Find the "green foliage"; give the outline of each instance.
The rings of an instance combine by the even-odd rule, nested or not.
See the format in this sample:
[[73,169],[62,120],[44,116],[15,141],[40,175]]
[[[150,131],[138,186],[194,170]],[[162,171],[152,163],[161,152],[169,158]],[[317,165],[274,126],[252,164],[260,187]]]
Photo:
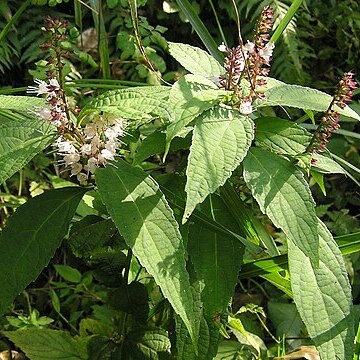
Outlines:
[[214,192],[218,187],[223,185],[230,176],[232,171],[236,169],[244,158],[252,142],[254,129],[252,121],[236,112],[225,108],[215,107],[202,115],[197,120],[195,125],[188,163],[187,172],[187,181],[185,189],[187,196],[186,206],[183,218],[183,222],[187,220],[197,204],[202,202],[209,194]]
[[39,360],[53,358],[51,359],[84,360],[89,359],[86,349],[86,344],[83,339],[75,339],[65,332],[53,330],[41,330],[30,329],[26,330],[22,330],[13,332],[5,332],[5,335],[12,341],[22,348],[29,359]]
[[[334,98],[322,91],[301,85],[320,84],[313,70],[322,60],[341,56],[346,65],[354,63],[344,51],[359,49],[356,39],[358,20],[355,15],[343,17],[345,5],[357,10],[358,5],[349,0],[335,8],[334,2],[299,7],[302,0],[236,1],[240,17],[239,34],[236,30],[237,15],[230,1],[163,1],[164,13],[153,0],[64,1],[50,0],[20,2],[16,0],[0,4],[0,22],[4,25],[0,35],[0,72],[5,73],[1,85],[23,86],[29,82],[25,73],[46,81],[50,64],[59,81],[43,97],[13,96],[26,88],[2,88],[0,98],[0,255],[0,314],[0,352],[15,345],[30,359],[176,359],[191,360],[232,359],[284,359],[296,356],[340,359],[356,358],[353,349],[356,303],[359,298],[359,224],[356,217],[359,201],[353,186],[359,183],[358,105],[332,108],[341,114],[342,129],[334,131],[327,151],[312,154],[308,148],[315,129]],[[258,15],[265,4],[273,5],[276,29],[271,38],[276,42],[273,75],[284,82],[265,76],[263,88],[252,82],[245,66],[238,85],[221,87],[230,66],[217,48],[221,40],[237,46],[240,31],[245,42]],[[59,45],[64,62],[40,53],[37,46],[44,41],[39,31],[43,11],[69,18],[69,37]],[[39,108],[47,107],[63,118],[57,127],[40,119]],[[316,38],[324,39],[336,29],[333,40],[344,45],[336,50],[328,39],[327,49],[317,53]],[[333,82],[323,86],[330,94],[339,66],[335,64],[326,78]],[[63,150],[50,152],[47,148],[58,136]],[[325,11],[332,10],[338,23],[331,25]],[[86,177],[86,188],[77,184],[79,171]],[[173,40],[181,35],[182,43],[168,42],[165,36]],[[200,38],[208,52],[197,46]],[[188,21],[200,37],[193,36]],[[251,99],[251,109],[242,108]],[[305,346],[289,354],[298,345]],[[115,124],[121,128],[115,135]]]
[[[139,170],[130,166],[123,161],[119,161],[112,167],[97,170],[96,180],[102,198],[107,206],[113,220],[129,246],[141,263],[154,278],[161,288],[165,296],[171,303],[175,311],[182,319],[186,325],[195,346],[197,342],[197,320],[193,312],[191,288],[185,267],[184,254],[185,254],[180,233],[172,212],[158,186],[152,179]],[[124,212],[129,216],[124,218]]]
[[6,229],[1,232],[0,243],[1,252],[4,257],[0,264],[1,279],[0,314],[6,312],[7,308],[17,295],[32,281],[34,281],[53,256],[55,251],[59,246],[68,229],[71,220],[74,215],[77,206],[85,192],[84,188],[73,187],[53,190],[38,196],[21,206],[12,217],[10,223]]

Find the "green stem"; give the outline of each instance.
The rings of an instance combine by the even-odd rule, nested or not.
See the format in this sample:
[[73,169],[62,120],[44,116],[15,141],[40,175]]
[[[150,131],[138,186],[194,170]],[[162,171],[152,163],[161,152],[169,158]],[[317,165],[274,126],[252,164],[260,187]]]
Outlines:
[[216,10],[213,4],[212,0],[208,0],[214,14],[215,18],[223,43],[227,46],[227,44],[225,36],[219,20],[218,17]]
[[301,5],[303,1],[304,0],[294,0],[286,14],[277,27],[270,40],[270,42],[275,43],[276,43],[287,26],[294,16],[296,12]]
[[185,15],[196,32],[210,53],[218,62],[223,63],[223,57],[218,49],[218,45],[212,37],[202,21],[201,20],[188,0],[175,0],[181,10]]

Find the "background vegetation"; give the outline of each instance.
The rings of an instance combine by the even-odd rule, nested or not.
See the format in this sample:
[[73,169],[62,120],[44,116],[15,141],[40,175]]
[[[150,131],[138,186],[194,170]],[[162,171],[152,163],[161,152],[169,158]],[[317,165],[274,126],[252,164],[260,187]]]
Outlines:
[[[129,252],[124,252],[127,246],[111,221],[103,218],[107,212],[95,192],[89,192],[80,202],[69,233],[51,261],[34,282],[16,298],[8,312],[0,318],[0,351],[26,349],[26,340],[5,335],[17,329],[43,329],[44,340],[31,336],[35,348],[40,349],[50,343],[54,343],[52,359],[57,359],[63,347],[68,350],[68,359],[171,359],[175,351],[176,325],[174,312],[153,279]],[[138,0],[138,34],[134,29],[128,0],[62,0],[3,0],[0,4],[0,95],[25,95],[26,89],[35,79],[46,79],[45,56],[38,46],[45,41],[42,29],[45,15],[68,20],[70,27],[70,37],[66,46],[74,53],[66,62],[64,69],[66,90],[70,100],[82,107],[90,96],[94,97],[106,90],[130,87],[142,84],[161,85],[160,77],[171,84],[187,72],[169,55],[168,41],[180,42],[204,48],[203,44],[189,22],[188,16],[175,1]],[[359,80],[360,68],[360,3],[354,0],[335,1],[304,1],[276,44],[270,76],[291,84],[299,84],[332,93],[343,71],[353,70]],[[258,270],[244,266],[239,276],[225,318],[214,319],[223,339],[216,359],[287,359],[284,354],[304,345],[291,359],[317,358],[306,330],[285,286],[283,292]],[[311,178],[311,190],[317,204],[316,212],[341,245],[341,235],[354,234],[353,241],[359,241],[360,231],[359,215],[360,197],[358,188],[360,169],[358,122],[344,116],[340,131],[334,133],[328,147],[349,174],[332,174],[321,180]],[[162,162],[156,146],[160,139],[147,137],[155,132],[156,124],[147,124],[125,138],[129,146],[126,157],[153,175],[166,193],[167,188],[172,190],[174,214],[178,216],[182,205],[176,202],[183,197],[184,177],[174,179],[173,175],[185,172],[190,137],[178,138],[173,143],[166,163]],[[67,174],[59,167],[55,152],[49,147],[0,186],[0,216],[3,229],[19,206],[47,190],[68,185]],[[236,19],[230,0],[199,0],[190,2],[218,45],[226,39],[229,46],[237,46]],[[293,1],[277,1],[237,0],[242,34],[245,39],[250,38],[256,21],[264,5],[270,4],[275,12],[275,27],[284,17]],[[223,188],[224,196],[230,198],[234,189],[241,194],[241,200],[264,225],[267,233],[274,237],[280,250],[285,248],[284,234],[263,215],[245,185],[240,173],[236,173],[231,188]],[[355,305],[360,301],[359,253],[345,256]],[[306,129],[313,130],[312,113],[305,115],[299,110],[278,108],[277,115],[301,118]],[[66,330],[69,337],[53,339],[47,329]],[[142,153],[139,147],[145,138],[153,142],[151,153]],[[15,115],[9,110],[0,110],[0,124]],[[26,353],[32,359],[48,359],[31,348]],[[358,91],[353,98],[352,108],[360,114]],[[81,336],[93,336],[91,343],[81,345]],[[191,226],[182,230],[186,242],[191,234]],[[360,349],[356,347],[354,359],[360,358]],[[97,236],[102,239],[101,247],[93,238]],[[210,204],[204,204],[205,212],[210,211]],[[139,35],[143,46],[139,48],[137,41]],[[193,353],[182,358],[193,359]],[[149,70],[149,61],[156,72]]]

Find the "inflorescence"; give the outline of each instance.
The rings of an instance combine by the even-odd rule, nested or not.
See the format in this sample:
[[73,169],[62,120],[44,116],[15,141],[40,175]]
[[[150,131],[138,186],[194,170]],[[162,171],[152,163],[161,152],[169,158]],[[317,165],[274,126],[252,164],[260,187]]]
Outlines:
[[[272,29],[274,13],[270,7],[266,6],[263,10],[257,23],[254,36],[252,42],[248,41],[244,45],[240,40],[240,44],[234,48],[230,48],[223,44],[219,46],[219,50],[227,54],[224,62],[225,74],[219,78],[219,87],[229,90],[233,90],[236,97],[240,100],[239,111],[243,114],[247,115],[253,112],[252,104],[253,100],[258,97],[262,98],[264,96],[262,92],[257,91],[257,87],[266,85],[266,81],[263,77],[268,76],[270,69],[270,62],[274,48],[274,44],[269,41],[270,38],[269,33]],[[249,94],[244,95],[241,83],[242,79],[248,80],[251,88]]]
[[[353,90],[357,88],[357,84],[354,80],[352,72],[348,72],[343,74],[342,78],[339,82],[334,96],[324,116],[321,118],[320,123],[311,140],[310,143],[306,149],[306,152],[313,154],[323,151],[327,146],[330,137],[332,132],[338,129],[340,126],[338,122],[339,120],[339,113],[334,109],[335,105],[343,109],[346,107],[346,103],[351,101]],[[312,159],[312,164],[317,160]]]
[[75,114],[79,109],[70,110],[63,87],[63,77],[62,70],[64,66],[64,59],[70,56],[69,50],[62,49],[61,43],[67,39],[67,23],[56,19],[47,18],[43,30],[51,36],[40,48],[51,53],[47,60],[48,69],[47,73],[48,81],[35,79],[36,86],[29,86],[27,92],[31,94],[46,95],[45,99],[47,107],[39,108],[32,112],[36,116],[51,123],[57,128],[59,136],[55,142],[58,154],[63,157],[63,163],[70,172],[71,176],[75,176],[81,185],[86,185],[93,180],[95,171],[97,167],[106,165],[108,161],[113,160],[116,155],[116,151],[121,143],[118,138],[124,135],[124,119],[104,115],[100,115],[90,123],[83,127],[77,126]]

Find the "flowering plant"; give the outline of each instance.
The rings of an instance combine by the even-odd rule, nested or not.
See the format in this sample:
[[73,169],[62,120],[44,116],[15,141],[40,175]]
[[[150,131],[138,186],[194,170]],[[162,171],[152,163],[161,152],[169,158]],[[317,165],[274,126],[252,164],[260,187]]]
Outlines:
[[[91,197],[91,215],[98,218],[87,230],[100,243],[94,245],[89,235],[89,244],[79,246],[75,235],[68,240],[79,258],[88,256],[87,245],[96,254],[96,245],[112,244],[114,233],[106,231],[110,222],[126,243],[121,250],[127,260],[124,272],[120,271],[127,291],[131,264],[134,258],[154,279],[175,312],[177,359],[211,359],[216,356],[221,334],[227,334],[225,327],[239,337],[240,319],[229,315],[228,307],[237,279],[250,277],[253,271],[273,284],[294,302],[311,338],[323,359],[349,358],[354,337],[351,290],[341,252],[329,231],[317,215],[308,180],[321,178],[326,173],[345,172],[332,158],[325,148],[332,131],[336,131],[341,114],[360,121],[360,116],[347,105],[356,86],[352,72],[344,73],[333,97],[317,90],[283,83],[268,76],[274,45],[270,37],[273,13],[270,7],[265,7],[257,23],[252,41],[243,42],[240,35],[238,44],[232,48],[222,43],[213,55],[197,47],[179,43],[169,43],[169,53],[189,72],[169,86],[144,86],[112,90],[91,98],[80,109],[68,95],[64,86],[63,64],[72,54],[63,44],[67,34],[67,25],[64,21],[48,19],[44,29],[49,38],[42,47],[47,53],[47,80],[34,80],[37,85],[27,88],[32,97],[1,96],[5,108],[22,111],[27,120],[22,125],[11,123],[0,125],[0,134],[18,133],[24,155],[16,159],[12,150],[4,157],[0,180],[5,181],[34,156],[51,144],[55,147],[63,171],[80,186],[51,190],[30,200],[18,209],[2,232],[0,248],[5,260],[0,266],[0,312],[4,313],[15,296],[37,277],[65,236],[81,199],[86,196]],[[299,112],[294,112],[293,119],[281,118],[279,108],[293,108],[311,113],[324,113],[313,135],[300,125]],[[256,202],[269,223],[283,232],[285,251],[248,208]],[[126,317],[122,317],[120,343],[116,343],[114,353],[123,354]],[[175,165],[167,160],[175,150],[183,161]],[[38,218],[32,220],[32,211],[45,208]],[[21,258],[14,266],[11,262],[19,250]],[[32,262],[34,251],[39,251],[39,262]],[[163,351],[169,351],[168,334],[161,333],[167,340]],[[329,304],[336,304],[337,312],[328,311]],[[17,149],[20,144],[9,141],[10,147]],[[267,267],[264,263],[270,260],[276,265]],[[86,336],[86,342],[95,341],[93,336]]]

